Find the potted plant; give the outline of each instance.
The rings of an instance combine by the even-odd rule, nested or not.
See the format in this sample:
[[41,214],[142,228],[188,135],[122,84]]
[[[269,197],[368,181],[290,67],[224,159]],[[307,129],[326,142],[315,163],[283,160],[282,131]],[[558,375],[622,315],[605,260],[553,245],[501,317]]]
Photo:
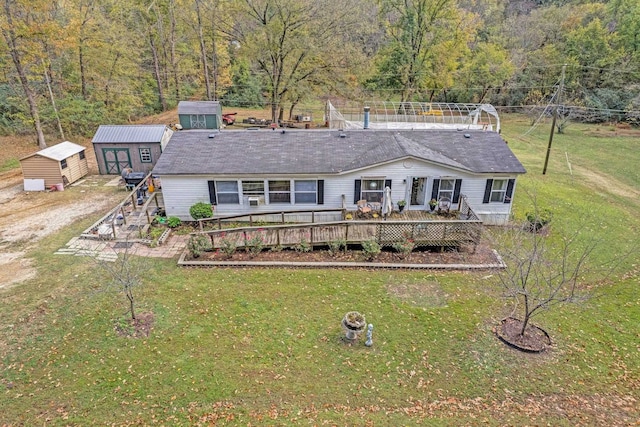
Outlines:
[[404,209],[406,205],[406,201],[404,200],[399,200],[397,203],[399,211],[400,212],[402,212]]
[[364,329],[366,325],[366,323],[364,315],[356,311],[352,311],[347,313],[346,313],[341,323],[346,334],[346,338],[350,340],[355,340]]
[[431,211],[435,211],[434,210],[438,204],[437,200],[432,198],[429,202],[429,206]]

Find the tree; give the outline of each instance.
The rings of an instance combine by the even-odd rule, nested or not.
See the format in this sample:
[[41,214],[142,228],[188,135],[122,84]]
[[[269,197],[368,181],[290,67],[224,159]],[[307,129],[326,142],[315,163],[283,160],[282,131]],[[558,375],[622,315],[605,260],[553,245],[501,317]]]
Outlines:
[[127,249],[123,253],[119,254],[114,262],[106,260],[98,260],[99,266],[108,278],[108,282],[105,288],[107,290],[114,287],[126,297],[128,310],[132,321],[136,320],[136,300],[134,290],[142,284],[142,274],[145,270],[143,263],[144,258],[137,258],[127,245]]
[[[506,51],[492,43],[479,42],[472,50],[459,73],[459,81],[463,81],[470,88],[476,92],[475,100],[472,96],[467,96],[467,100],[478,103],[489,102],[485,99],[492,88],[499,88],[505,84],[511,77],[514,72],[514,68],[508,58]],[[480,93],[477,94],[478,89]]]
[[[42,41],[41,37],[45,37],[49,30],[46,24],[50,22],[46,16],[54,6],[47,2],[40,1],[36,2],[26,2],[18,0],[4,0],[0,20],[0,29],[16,71],[29,108],[30,115],[37,137],[39,148],[47,148],[35,94],[32,86],[30,65],[39,66],[42,62]],[[41,73],[34,70],[33,73],[41,76]]]
[[223,29],[232,39],[238,41],[243,55],[251,61],[255,70],[263,76],[269,96],[272,120],[279,120],[283,102],[289,99],[289,92],[311,80],[324,81],[320,76],[329,76],[338,81],[347,79],[348,71],[361,58],[350,42],[350,30],[357,27],[359,0],[344,3],[333,0],[304,0],[293,2],[278,0],[245,0],[234,21],[235,26]]
[[431,87],[435,87],[457,67],[457,61],[465,47],[464,40],[467,34],[461,30],[463,19],[453,0],[380,0],[382,20],[388,31],[389,42],[381,51],[378,61],[378,71],[373,80],[378,81],[380,86],[397,90],[400,94],[402,102],[411,100],[417,92]]
[[[545,311],[563,304],[585,301],[589,296],[589,289],[583,282],[587,273],[598,270],[602,281],[616,270],[613,261],[606,261],[599,265],[593,265],[591,258],[599,242],[583,238],[580,229],[567,235],[558,235],[551,233],[545,225],[551,220],[549,210],[539,208],[533,195],[533,210],[528,214],[526,222],[504,230],[497,235],[496,245],[506,267],[497,271],[500,286],[506,297],[512,300],[514,313],[518,313],[519,327],[515,334],[505,337],[512,343],[519,343],[528,335],[532,327],[531,320]],[[619,257],[616,263],[621,263],[624,257]]]

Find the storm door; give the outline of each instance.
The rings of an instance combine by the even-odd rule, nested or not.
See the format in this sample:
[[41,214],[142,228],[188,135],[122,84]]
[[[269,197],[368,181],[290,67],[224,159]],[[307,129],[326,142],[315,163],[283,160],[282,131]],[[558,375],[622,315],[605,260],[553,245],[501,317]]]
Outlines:
[[426,202],[425,197],[426,193],[427,179],[429,178],[423,177],[413,177],[412,180],[411,192],[410,203],[411,206],[424,206]]

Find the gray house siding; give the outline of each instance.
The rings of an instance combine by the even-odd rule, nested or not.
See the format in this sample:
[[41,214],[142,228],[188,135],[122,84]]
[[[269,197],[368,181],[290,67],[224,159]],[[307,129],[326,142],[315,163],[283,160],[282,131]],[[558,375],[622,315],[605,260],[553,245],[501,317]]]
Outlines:
[[[218,176],[214,175],[180,176],[161,176],[166,211],[168,216],[176,216],[184,220],[192,220],[188,209],[197,202],[211,202],[208,181],[236,181],[240,193],[241,181],[264,181],[267,189],[270,181],[322,180],[324,184],[323,204],[311,203],[272,203],[267,193],[257,206],[251,206],[248,201],[248,196],[240,194],[238,204],[219,203],[216,196],[214,209],[215,215],[229,215],[268,212],[280,209],[285,210],[305,210],[325,208],[356,210],[354,193],[356,180],[371,178],[378,178],[391,181],[391,197],[396,209],[398,200],[408,200],[413,176],[426,178],[427,196],[423,205],[407,205],[409,210],[426,210],[431,196],[431,189],[435,179],[460,179],[460,194],[464,195],[472,208],[488,224],[503,224],[511,215],[511,203],[492,202],[487,204],[483,203],[487,177],[455,171],[425,162],[413,160],[411,169],[406,169],[407,161],[398,161],[342,175],[314,176],[299,175],[295,176]],[[327,220],[339,220],[340,214],[325,214]],[[514,176],[495,176],[496,179],[516,178]],[[453,210],[459,207],[457,203],[452,206]]]

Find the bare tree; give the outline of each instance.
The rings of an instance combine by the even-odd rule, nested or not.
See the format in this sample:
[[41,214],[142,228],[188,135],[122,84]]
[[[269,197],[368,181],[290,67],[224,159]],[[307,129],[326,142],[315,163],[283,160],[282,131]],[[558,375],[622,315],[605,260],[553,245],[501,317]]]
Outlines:
[[613,274],[626,257],[618,255],[615,259],[594,263],[592,257],[600,241],[585,237],[580,228],[566,236],[550,232],[547,225],[550,219],[547,211],[538,208],[534,197],[534,210],[527,215],[527,222],[508,228],[496,234],[496,245],[506,267],[498,271],[499,283],[506,297],[513,301],[513,316],[517,316],[521,323],[518,332],[508,337],[519,342],[526,334],[532,318],[551,308],[564,304],[584,301],[591,296],[585,278],[598,272],[599,280],[605,280]]
[[109,290],[114,287],[125,296],[128,304],[128,310],[132,320],[136,320],[136,300],[134,290],[142,284],[142,272],[145,270],[143,264],[143,259],[135,256],[135,252],[129,249],[129,242],[127,248],[123,253],[118,254],[117,259],[112,262],[105,260],[97,260],[99,266],[108,278],[108,282],[104,289]]
[[528,224],[510,231],[502,236],[499,251],[507,267],[499,271],[498,276],[505,295],[513,300],[513,311],[520,313],[522,322],[519,336],[524,335],[531,318],[545,310],[560,304],[585,300],[586,294],[581,291],[579,280],[583,273],[589,258],[596,246],[596,242],[592,241],[582,245],[578,233],[562,238],[557,241],[545,236],[544,229],[538,230]]

